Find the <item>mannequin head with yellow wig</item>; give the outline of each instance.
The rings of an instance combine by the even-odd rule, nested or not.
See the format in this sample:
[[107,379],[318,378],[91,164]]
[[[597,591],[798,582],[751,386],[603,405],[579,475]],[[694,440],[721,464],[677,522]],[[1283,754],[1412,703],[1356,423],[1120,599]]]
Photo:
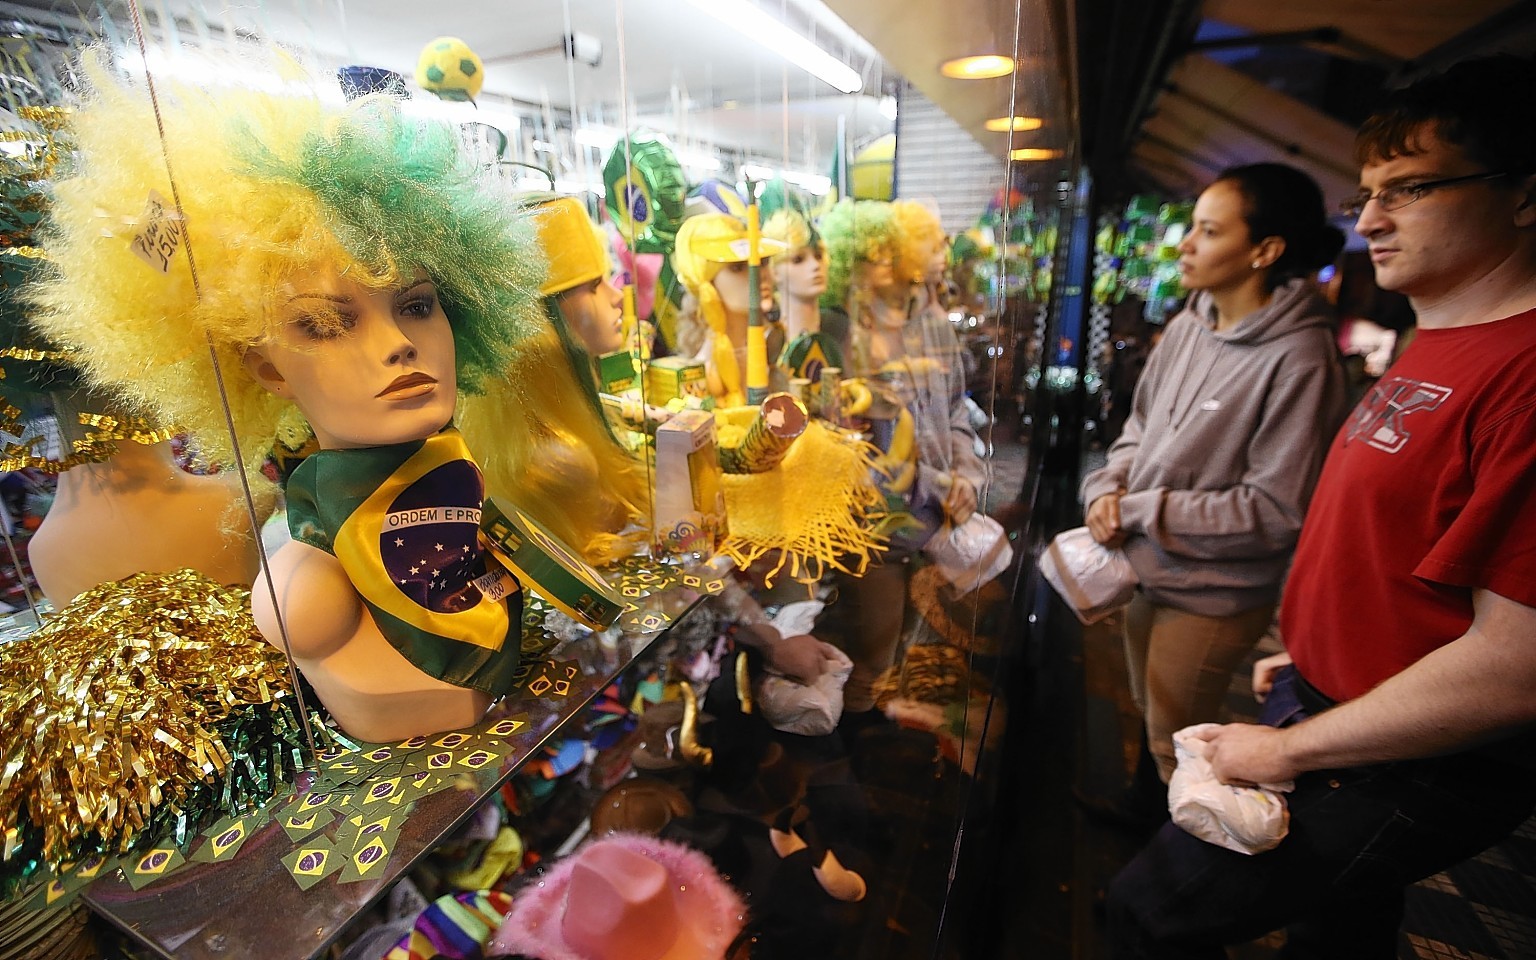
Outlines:
[[648,516],[649,496],[644,467],[615,438],[602,411],[594,383],[593,354],[615,351],[623,347],[621,298],[610,282],[611,266],[599,231],[576,198],[546,196],[527,199],[549,267],[541,286],[544,315],[536,333],[518,343],[508,375],[488,384],[484,396],[469,398],[461,404],[457,423],[484,474],[488,494],[512,500],[543,520],[556,536],[580,550],[588,561],[600,565],[632,552],[637,540],[620,533]]
[[[55,275],[33,294],[38,325],[53,339],[72,348],[91,382],[123,399],[133,409],[182,425],[211,460],[232,462],[234,453],[221,402],[221,382],[247,468],[259,463],[277,435],[296,448],[311,427],[291,398],[263,388],[261,359],[292,329],[292,294],[320,277],[356,292],[402,297],[427,280],[452,335],[452,377],[461,409],[499,402],[498,416],[518,438],[601,437],[607,429],[568,367],[548,364],[547,345],[560,336],[540,306],[539,285],[545,270],[531,219],[501,193],[485,188],[452,127],[409,118],[392,99],[366,98],[341,107],[323,103],[313,80],[281,56],[273,57],[291,95],[157,83],[162,140],[148,90],[118,78],[94,51],[82,63],[87,86],[74,125],[79,154],[75,170],[58,181],[48,237]],[[518,504],[579,550],[608,535],[591,516],[568,510],[556,491],[514,491]],[[178,225],[185,227],[164,258],[147,258],[133,247],[150,234],[166,239]],[[343,312],[322,307],[304,321],[331,336],[348,326]],[[543,448],[531,441],[505,454],[523,466]],[[489,493],[508,495],[509,489],[488,483]]]
[[939,257],[947,254],[947,238],[938,215],[926,205],[910,200],[897,200],[890,204],[897,240],[893,265],[895,280],[898,284],[920,284],[928,281],[931,269]]
[[[246,352],[278,341],[286,331],[292,285],[320,272],[373,291],[404,290],[419,278],[430,280],[452,331],[457,387],[472,394],[508,367],[513,343],[531,334],[541,265],[531,227],[494,194],[477,189],[474,169],[461,158],[453,129],[406,118],[393,101],[371,97],[343,107],[326,106],[315,93],[275,95],[237,89],[210,91],[159,82],[159,117],[146,88],[119,80],[97,52],[83,62],[88,87],[73,124],[79,151],[77,168],[58,182],[48,237],[56,275],[35,292],[38,325],[56,341],[73,347],[90,380],[139,408],[185,427],[211,459],[229,462],[233,453],[208,344],[213,348],[246,465],[262,458],[281,426],[298,434],[305,428],[290,399],[269,392],[243,369]],[[166,256],[144,257],[145,239],[157,237]]]
[[872,291],[889,283],[897,240],[891,205],[887,202],[843,199],[820,217],[818,228],[826,244],[828,256],[828,285],[821,302],[824,308],[843,310],[852,315],[859,312],[858,301],[872,296]]
[[[704,359],[712,393],[723,407],[744,404],[743,378],[748,317],[752,297],[769,298],[772,292],[770,270],[761,271],[759,291],[750,291],[748,277],[747,224],[727,214],[700,214],[686,219],[678,232],[672,259],[674,272],[686,291],[677,325],[678,353]],[[759,249],[764,260],[784,249],[780,243],[764,237]]]

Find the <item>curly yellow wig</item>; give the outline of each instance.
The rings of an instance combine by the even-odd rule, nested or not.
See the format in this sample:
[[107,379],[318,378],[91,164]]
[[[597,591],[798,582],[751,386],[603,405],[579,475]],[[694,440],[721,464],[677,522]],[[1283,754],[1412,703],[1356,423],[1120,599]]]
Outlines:
[[[376,97],[334,107],[282,56],[271,57],[291,96],[236,89],[207,90],[160,81],[158,114],[146,88],[119,77],[99,50],[88,52],[81,66],[86,86],[72,126],[79,151],[76,168],[56,183],[56,200],[45,236],[55,270],[32,294],[38,326],[54,341],[74,349],[90,382],[120,396],[135,409],[187,428],[212,460],[233,456],[208,345],[213,343],[247,467],[264,456],[281,424],[297,422],[289,403],[266,392],[241,369],[242,352],[273,337],[280,327],[277,292],[287,277],[325,262],[382,287],[393,286],[419,268],[434,280],[454,332],[460,389],[472,393],[508,367],[515,343],[533,332],[542,267],[532,225],[495,192],[482,189],[452,127],[406,118],[394,101]],[[181,218],[183,243],[162,264],[150,265],[131,245],[156,226],[164,236],[177,222],[148,214],[155,193]],[[265,65],[240,63],[230,69],[250,72]]]
[[890,204],[895,233],[893,268],[895,277],[900,282],[919,283],[923,281],[929,261],[946,242],[946,235],[939,218],[929,207],[915,201],[897,200]]

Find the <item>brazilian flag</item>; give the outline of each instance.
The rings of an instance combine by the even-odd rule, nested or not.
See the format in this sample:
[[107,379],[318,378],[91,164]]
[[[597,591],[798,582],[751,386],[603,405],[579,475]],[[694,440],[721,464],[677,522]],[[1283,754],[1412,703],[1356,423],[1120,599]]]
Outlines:
[[513,685],[520,647],[521,595],[517,581],[484,548],[479,538],[484,482],[458,431],[450,427],[426,439],[382,447],[318,451],[299,464],[287,486],[289,528],[295,539],[335,555],[364,601],[382,635],[424,673],[448,683],[501,696]]

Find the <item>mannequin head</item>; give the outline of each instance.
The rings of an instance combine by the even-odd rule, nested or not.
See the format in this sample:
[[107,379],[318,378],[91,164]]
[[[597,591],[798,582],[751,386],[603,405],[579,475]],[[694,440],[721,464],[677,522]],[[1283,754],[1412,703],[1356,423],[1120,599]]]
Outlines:
[[825,245],[806,219],[795,210],[782,210],[775,213],[764,226],[764,235],[786,243],[787,250],[772,259],[772,270],[780,301],[786,303],[793,301],[805,302],[817,300],[827,289],[827,262]]
[[622,293],[611,281],[612,268],[606,248],[606,238],[591,220],[579,200],[573,197],[557,197],[538,202],[532,208],[539,233],[539,240],[548,264],[548,273],[540,289],[543,296],[555,298],[560,314],[576,341],[594,357],[613,352],[623,347],[623,328]]
[[[94,52],[82,64],[87,88],[74,122],[80,157],[73,173],[57,182],[49,245],[55,276],[34,294],[35,322],[52,338],[75,349],[91,380],[189,430],[210,459],[231,463],[233,455],[208,344],[212,343],[248,467],[261,457],[295,408],[318,420],[316,432],[334,443],[362,445],[446,425],[456,390],[473,392],[502,372],[537,316],[537,278],[543,271],[530,224],[480,184],[451,127],[408,119],[391,100],[370,97],[336,108],[314,96],[277,96],[239,89],[201,90],[163,81],[157,85],[166,145],[158,139],[156,113],[145,91],[122,82]],[[374,402],[400,417],[401,429],[347,426],[357,411],[331,417],[340,380],[323,360],[338,351],[381,375],[394,351],[374,342],[380,330],[432,368],[421,371],[439,381],[428,397],[379,398],[394,376],[370,387],[349,383],[364,411]],[[186,229],[182,242],[196,258],[197,279],[179,247],[160,269],[148,266],[129,246],[147,224],[147,188],[164,198],[179,196]],[[348,333],[306,344],[307,331]],[[169,152],[178,183],[172,191],[163,151]],[[453,342],[432,347],[445,324]],[[433,331],[420,345],[407,328]]]
[[287,300],[280,309],[285,321],[271,340],[246,352],[243,363],[254,379],[273,394],[293,402],[307,418],[322,449],[342,449],[388,445],[431,436],[451,420],[457,396],[452,332],[432,281],[417,272],[403,289],[379,288],[342,275],[333,267],[324,266],[293,276],[283,285]]
[[624,345],[623,324],[623,294],[605,275],[561,292],[556,298],[560,313],[574,337],[592,355],[599,356],[622,349]]
[[[947,239],[939,218],[929,207],[915,201],[900,200],[890,203],[897,239],[894,271],[896,281],[907,283],[937,282],[947,262]],[[937,265],[937,276],[933,274]]]
[[[750,303],[747,256],[747,226],[739,220],[724,214],[700,214],[686,219],[677,234],[677,245],[673,253],[674,270],[686,293],[677,328],[678,344],[684,353],[697,353],[709,331],[724,335],[736,346],[742,346]],[[766,236],[761,239],[760,253],[764,261],[782,251],[784,245]],[[772,272],[765,268],[760,271],[760,288],[757,295],[765,299],[772,297]]]
[[842,200],[823,216],[818,225],[828,250],[828,285],[821,302],[824,307],[850,311],[850,300],[873,297],[875,291],[888,289],[894,279],[892,264],[896,237],[891,205],[885,202]]

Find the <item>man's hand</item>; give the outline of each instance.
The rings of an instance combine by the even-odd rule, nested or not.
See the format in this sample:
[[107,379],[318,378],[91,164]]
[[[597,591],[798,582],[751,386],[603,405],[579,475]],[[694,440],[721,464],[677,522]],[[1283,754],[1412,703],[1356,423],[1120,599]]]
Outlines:
[[967,479],[955,476],[943,503],[944,511],[951,522],[957,526],[967,521],[976,511],[978,504],[977,490]]
[[795,635],[774,640],[761,647],[767,669],[803,684],[813,683],[825,671],[827,662],[835,658],[835,648],[809,635]]
[[1085,517],[1085,523],[1094,540],[1103,545],[1112,549],[1120,546],[1125,541],[1125,534],[1121,526],[1120,503],[1122,492],[1103,494],[1091,503]]
[[1254,696],[1259,703],[1264,703],[1273,687],[1275,676],[1283,668],[1292,664],[1292,659],[1288,652],[1282,652],[1256,661],[1253,667],[1251,683]]
[[1293,779],[1304,771],[1291,760],[1287,751],[1289,731],[1305,725],[1282,729],[1259,724],[1234,723],[1220,726],[1198,736],[1206,745],[1205,757],[1210,763],[1216,777],[1224,784],[1243,786],[1282,782]]

